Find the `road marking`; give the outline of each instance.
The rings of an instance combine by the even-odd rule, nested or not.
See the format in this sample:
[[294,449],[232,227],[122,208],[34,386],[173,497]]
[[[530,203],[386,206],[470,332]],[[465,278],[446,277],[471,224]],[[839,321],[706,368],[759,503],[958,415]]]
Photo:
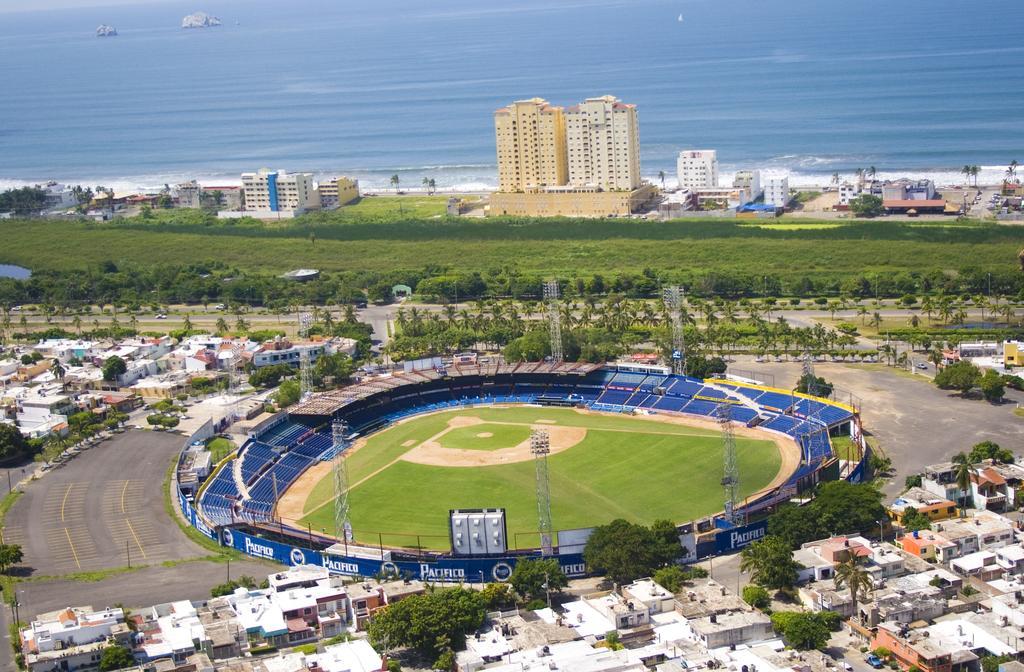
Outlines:
[[77,552],[71,538],[68,528],[65,527],[64,530],[74,558],[77,567],[81,571],[81,566],[79,560]]
[[[61,521],[63,522],[65,519],[65,506],[69,495],[75,483],[71,483],[68,487],[63,498],[61,506]],[[69,539],[70,542],[70,536]]]
[[125,521],[141,553],[142,553],[143,559],[147,559],[146,553],[129,519],[126,518]]
[[121,495],[121,510],[122,514],[126,513],[125,498],[126,492],[130,482],[129,480],[126,480],[123,487]]

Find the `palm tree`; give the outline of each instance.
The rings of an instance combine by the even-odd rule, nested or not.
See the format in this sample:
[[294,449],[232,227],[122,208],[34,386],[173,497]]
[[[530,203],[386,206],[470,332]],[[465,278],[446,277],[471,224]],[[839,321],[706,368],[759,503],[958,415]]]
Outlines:
[[393,174],[390,179],[390,183],[397,191],[400,183],[400,179],[398,174]]
[[217,335],[223,335],[229,331],[229,326],[227,322],[223,316],[217,319],[215,327]]
[[664,171],[662,170],[661,169],[658,173],[658,177],[662,185],[663,191],[665,188],[665,181],[666,175]]
[[82,320],[80,316],[76,314],[73,319],[72,323],[78,334],[80,336],[82,332]]
[[873,182],[877,172],[876,168],[873,165],[869,167],[868,171],[867,171]]
[[977,187],[978,185],[978,178],[981,168],[977,165],[972,165],[970,168],[970,173],[974,180],[974,186]]
[[833,185],[838,185],[840,181],[840,176],[839,172],[834,172],[831,177],[831,181]]
[[962,504],[961,511],[961,516],[965,516],[965,511],[968,506],[968,500],[972,499],[970,493],[971,480],[976,466],[971,460],[969,456],[962,452],[954,456],[952,460],[954,467],[954,477],[958,488],[962,495],[961,500]]
[[965,164],[960,171],[966,177],[969,183],[972,172],[972,165]]
[[428,181],[428,193],[432,195],[436,192],[436,182],[434,178],[430,178]]
[[1016,160],[1012,160],[1009,165],[1007,171],[1009,177],[1011,181],[1015,180],[1016,176],[1016,171],[1020,164]]
[[861,592],[870,593],[874,587],[871,577],[860,562],[859,556],[852,555],[847,559],[841,562],[835,567],[834,585],[837,590],[844,588],[849,589],[855,618],[859,618],[858,601],[858,596]]
[[62,390],[66,389],[65,384],[66,369],[59,360],[55,358],[51,366],[50,370],[56,379],[60,381]]

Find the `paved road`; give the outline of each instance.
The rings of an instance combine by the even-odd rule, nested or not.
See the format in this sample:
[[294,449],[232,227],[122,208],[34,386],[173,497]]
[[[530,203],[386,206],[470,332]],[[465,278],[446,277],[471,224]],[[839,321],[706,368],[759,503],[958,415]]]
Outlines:
[[130,431],[114,437],[84,452],[25,486],[23,495],[7,514],[4,541],[21,544],[25,554],[24,567],[28,573],[49,576],[124,566],[128,564],[149,564],[201,555],[164,511],[161,487],[168,466],[182,447],[183,438],[179,435],[144,431]]
[[[176,600],[200,600],[209,598],[211,588],[227,580],[228,565],[220,562],[196,561],[179,564],[171,567],[153,566],[118,575],[96,582],[80,582],[64,580],[52,580],[41,582],[23,582],[18,588],[22,606],[21,610],[23,621],[26,614],[36,615],[70,606],[88,605],[97,608],[121,604],[128,608],[137,609]],[[230,576],[235,579],[244,574],[254,577],[258,583],[271,573],[280,569],[279,565],[253,560],[230,562]]]

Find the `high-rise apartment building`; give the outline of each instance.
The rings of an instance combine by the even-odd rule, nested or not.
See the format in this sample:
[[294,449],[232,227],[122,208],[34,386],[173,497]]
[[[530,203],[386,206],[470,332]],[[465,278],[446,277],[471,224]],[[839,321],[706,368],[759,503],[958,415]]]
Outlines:
[[563,109],[551,105],[543,99],[534,98],[515,102],[494,112],[499,180],[499,190],[503,192],[517,192],[549,186],[565,185],[567,179],[565,121]]
[[790,195],[788,177],[782,176],[769,176],[763,181],[764,195],[764,203],[767,205],[772,205],[778,208],[784,208],[789,202],[791,198]]
[[320,208],[319,195],[313,181],[312,173],[288,173],[261,169],[255,173],[242,173],[242,182],[245,210],[266,213],[280,213],[286,215],[299,214],[307,210]]
[[637,111],[635,105],[623,103],[613,96],[590,98],[565,110],[566,140],[568,163],[568,183],[576,187],[596,187],[607,190],[629,191],[640,187],[640,159]]
[[713,150],[685,150],[679,153],[677,164],[677,174],[680,188],[695,190],[705,188],[718,188],[718,169],[717,152]]

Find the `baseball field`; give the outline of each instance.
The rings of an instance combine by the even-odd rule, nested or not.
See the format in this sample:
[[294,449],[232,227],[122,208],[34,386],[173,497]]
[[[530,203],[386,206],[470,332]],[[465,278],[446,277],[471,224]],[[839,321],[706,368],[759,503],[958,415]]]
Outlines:
[[[554,530],[600,525],[619,517],[646,524],[663,517],[679,523],[722,510],[723,441],[715,422],[664,416],[639,417],[599,414],[574,409],[523,407],[465,409],[414,417],[355,442],[346,458],[349,487],[350,517],[357,543],[447,549],[447,515],[454,508],[506,508],[510,542],[519,549],[538,546],[534,462],[530,450],[531,429],[543,427],[548,431],[551,452],[548,458]],[[775,485],[795,468],[799,452],[785,438],[774,441],[745,428],[734,430],[743,497]],[[277,515],[294,525],[334,534],[333,480],[330,463],[321,463],[308,471],[280,498]]]

